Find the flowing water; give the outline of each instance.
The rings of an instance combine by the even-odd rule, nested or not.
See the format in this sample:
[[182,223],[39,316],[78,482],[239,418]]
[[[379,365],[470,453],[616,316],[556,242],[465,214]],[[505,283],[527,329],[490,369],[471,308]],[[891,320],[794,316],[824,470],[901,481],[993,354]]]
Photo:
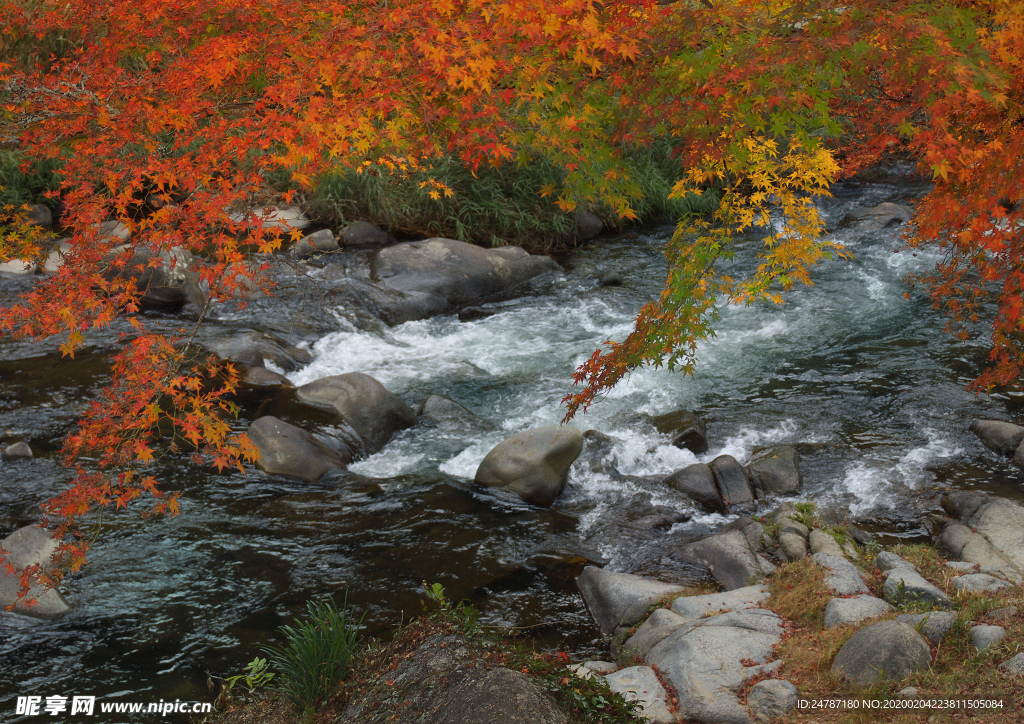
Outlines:
[[[283,333],[310,346],[313,362],[287,374],[297,384],[344,372],[365,371],[413,406],[433,392],[452,398],[479,415],[480,423],[464,429],[424,423],[400,433],[381,452],[311,485],[251,472],[216,474],[182,461],[161,464],[158,475],[181,495],[182,515],[157,521],[110,515],[86,570],[67,583],[64,591],[76,610],[60,621],[46,622],[0,613],[0,721],[30,721],[13,713],[15,696],[94,695],[105,701],[211,700],[205,679],[238,673],[310,599],[335,593],[365,612],[367,632],[380,634],[421,612],[422,582],[441,582],[450,598],[474,601],[487,624],[526,627],[541,647],[567,649],[580,658],[606,654],[573,581],[586,561],[677,582],[701,577],[674,555],[680,544],[721,527],[729,517],[704,514],[659,481],[680,467],[728,452],[744,463],[759,445],[800,443],[805,497],[890,539],[924,537],[942,489],[975,487],[1022,500],[1017,470],[988,452],[965,429],[975,416],[1015,419],[1014,398],[971,395],[964,389],[985,359],[983,342],[955,343],[921,291],[906,288],[901,279],[936,263],[933,253],[896,252],[898,230],[834,232],[856,258],[825,263],[814,272],[814,287],[793,290],[786,304],[723,308],[715,338],[701,345],[696,377],[649,369],[638,370],[571,424],[612,436],[611,447],[585,456],[572,469],[567,490],[549,511],[473,486],[476,467],[492,446],[517,431],[559,422],[571,371],[605,340],[624,338],[639,307],[658,292],[664,277],[663,247],[670,228],[604,239],[560,260],[566,272],[539,279],[515,299],[495,303],[496,315],[464,323],[452,314],[386,329],[314,296],[295,302],[294,287],[241,313],[222,313],[203,334],[211,338],[241,329]],[[39,505],[66,476],[55,461],[61,439],[102,381],[113,335],[68,361],[53,349],[6,342],[0,349],[0,431],[29,440],[38,458],[0,463],[0,536],[35,521]],[[708,420],[709,453],[698,456],[672,446],[650,426],[651,416],[683,408],[697,410]],[[844,185],[822,209],[834,223],[850,208],[906,199],[924,189],[904,184]],[[751,269],[756,248],[752,239],[732,262],[738,274]],[[326,424],[282,407],[279,414],[316,431]],[[622,274],[622,287],[598,287],[594,278],[611,269]],[[684,513],[672,526],[650,527],[651,514]],[[255,415],[260,399],[245,400],[242,427]],[[5,296],[28,282],[4,280]],[[311,274],[326,279],[337,273],[330,265]],[[179,321],[169,317],[154,320],[170,329]]]

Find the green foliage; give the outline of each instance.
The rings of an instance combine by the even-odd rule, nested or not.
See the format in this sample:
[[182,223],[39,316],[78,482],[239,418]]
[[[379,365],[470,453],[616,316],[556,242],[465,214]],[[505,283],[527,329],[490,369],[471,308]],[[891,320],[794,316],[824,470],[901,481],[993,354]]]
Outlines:
[[812,502],[803,501],[795,504],[797,513],[794,519],[808,528],[813,528],[818,521],[817,510],[817,505]]
[[307,602],[308,619],[296,620],[294,626],[283,626],[280,630],[287,640],[284,645],[264,647],[264,651],[279,674],[278,682],[274,688],[285,696],[300,712],[324,704],[347,674],[351,659],[358,650],[358,638],[362,617],[356,622],[347,604],[347,595],[339,610],[331,597],[325,601]]
[[[465,599],[455,604],[446,598],[444,588],[440,583],[428,584],[423,581],[423,587],[429,600],[436,608],[432,613],[428,613],[428,617],[444,618],[468,635],[476,633],[479,629],[478,619],[479,611]],[[426,609],[429,604],[425,604]]]
[[245,685],[251,692],[268,685],[275,675],[269,671],[268,664],[268,659],[256,657],[246,666],[246,673],[230,677],[225,680],[229,693],[239,681],[244,681]]
[[[538,157],[519,165],[507,162],[496,167],[482,166],[474,172],[459,160],[447,157],[434,160],[431,165],[402,172],[377,163],[358,169],[338,168],[319,176],[307,193],[309,214],[325,223],[340,226],[357,219],[367,220],[397,235],[422,236],[441,236],[491,247],[511,244],[550,249],[575,239],[574,217],[561,211],[550,196],[542,196],[545,188],[561,188],[566,172],[547,160]],[[674,222],[689,215],[710,213],[717,207],[718,195],[714,189],[702,196],[669,197],[675,179],[683,172],[668,140],[662,140],[647,146],[622,150],[631,176],[644,195],[636,202],[637,222],[648,222],[662,219]],[[589,207],[610,228],[619,228],[622,222],[610,206],[601,204]],[[295,188],[286,172],[279,172],[268,179],[279,189]],[[437,192],[437,183],[450,189],[451,195]]]
[[17,206],[32,203],[38,203],[52,206],[54,201],[46,198],[46,193],[57,189],[60,183],[59,168],[57,161],[33,161],[25,171],[21,168],[24,158],[21,152],[9,150],[0,150],[0,208],[10,205]]

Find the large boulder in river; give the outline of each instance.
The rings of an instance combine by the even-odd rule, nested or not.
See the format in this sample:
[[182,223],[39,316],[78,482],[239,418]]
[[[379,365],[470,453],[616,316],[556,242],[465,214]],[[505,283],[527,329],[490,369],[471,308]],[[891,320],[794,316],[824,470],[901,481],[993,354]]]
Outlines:
[[[0,564],[0,611],[16,602],[20,588],[20,576],[22,571],[30,566],[38,565],[44,569],[50,565],[58,544],[45,529],[35,526],[27,526],[14,531],[0,543],[0,548],[6,557],[5,564]],[[57,589],[45,587],[34,575],[26,598],[36,600],[36,605],[27,608],[23,601],[14,608],[14,612],[34,617],[47,619],[57,618],[69,612],[71,607]],[[6,574],[6,563],[15,567],[15,573]]]
[[697,454],[702,454],[708,450],[706,423],[701,417],[692,411],[684,410],[679,410],[657,416],[651,420],[656,430],[661,433],[670,435],[672,439],[672,444],[677,447],[687,449]]
[[1024,428],[1009,422],[999,420],[977,419],[971,423],[969,430],[974,433],[987,448],[1005,456],[1012,456],[1024,440]]
[[206,305],[207,295],[200,285],[198,274],[192,270],[193,260],[191,253],[182,247],[176,247],[155,251],[149,248],[126,245],[114,250],[108,260],[105,276],[111,279],[133,279],[138,290],[142,292],[140,303],[145,308],[163,309],[181,307],[188,301],[200,310]]
[[269,474],[286,476],[313,483],[330,470],[344,467],[351,457],[328,448],[307,431],[272,416],[264,416],[254,421],[248,429],[247,434],[260,453],[259,467]]
[[799,455],[794,447],[786,445],[769,448],[756,454],[748,464],[747,469],[755,489],[760,497],[771,495],[789,495],[798,491],[802,486],[802,478],[799,468]]
[[709,465],[720,494],[725,503],[730,509],[734,506],[753,503],[754,499],[753,489],[748,474],[742,465],[732,455],[721,455],[713,460]]
[[682,493],[698,504],[707,512],[727,513],[727,507],[715,484],[713,473],[709,467],[704,464],[696,463],[671,473],[662,483]]
[[397,244],[380,250],[372,260],[372,280],[391,289],[422,299],[426,308],[438,313],[478,300],[483,297],[501,292],[542,273],[560,269],[550,257],[531,255],[519,247],[507,247],[488,249],[450,239],[432,238],[427,240]]
[[363,373],[354,372],[340,375],[325,377],[297,388],[296,396],[299,401],[317,408],[335,412],[340,419],[357,438],[356,444],[364,454],[371,454],[381,449],[396,432],[414,425],[417,419],[412,409],[375,379]]
[[873,207],[862,208],[851,211],[844,216],[841,222],[842,226],[854,225],[862,230],[877,230],[906,223],[913,217],[913,209],[904,205],[888,202],[884,202]]
[[554,425],[532,429],[516,434],[500,443],[490,451],[481,463],[475,475],[475,481],[489,487],[502,487],[515,493],[528,503],[541,506],[550,506],[564,489],[569,468],[583,449],[583,436],[576,428]]

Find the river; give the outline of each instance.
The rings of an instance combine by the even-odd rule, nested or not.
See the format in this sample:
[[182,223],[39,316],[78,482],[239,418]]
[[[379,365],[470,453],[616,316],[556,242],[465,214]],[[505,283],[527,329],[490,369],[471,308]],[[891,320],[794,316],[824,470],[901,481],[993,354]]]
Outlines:
[[[0,614],[0,722],[30,721],[14,714],[15,696],[94,695],[105,701],[211,700],[206,675],[235,675],[313,598],[334,593],[366,612],[367,633],[382,634],[420,613],[422,582],[441,582],[452,600],[471,599],[487,624],[526,627],[542,648],[567,650],[577,659],[607,655],[573,579],[586,561],[677,582],[701,577],[672,554],[681,543],[712,531],[731,518],[702,513],[659,481],[675,469],[728,452],[744,463],[758,445],[800,443],[806,498],[879,534],[883,540],[924,538],[942,488],[978,488],[1023,501],[1017,469],[986,451],[966,428],[974,417],[1016,418],[1014,398],[974,395],[964,390],[985,360],[983,333],[964,343],[952,340],[922,291],[904,286],[903,276],[935,265],[934,252],[896,252],[899,230],[833,232],[855,258],[824,263],[813,272],[814,287],[794,289],[785,304],[722,308],[716,337],[700,346],[697,374],[692,378],[652,369],[637,370],[571,424],[605,433],[616,440],[600,465],[575,464],[566,491],[551,509],[538,509],[472,485],[476,466],[491,447],[515,432],[560,421],[571,372],[604,340],[624,338],[639,307],[658,292],[664,278],[663,249],[670,227],[606,237],[558,258],[565,271],[539,279],[514,299],[497,303],[494,315],[464,323],[452,314],[387,328],[312,296],[297,301],[297,284],[241,313],[216,313],[201,341],[244,330],[267,331],[308,346],[313,362],[286,373],[297,384],[348,371],[367,372],[415,408],[431,392],[451,397],[482,419],[468,430],[422,424],[398,434],[382,451],[312,485],[269,477],[260,472],[216,474],[178,458],[157,466],[167,489],[181,492],[181,516],[154,520],[108,515],[87,568],[63,588],[76,609],[58,622]],[[53,344],[0,343],[0,431],[33,445],[35,460],[0,463],[0,536],[35,521],[39,505],[67,476],[55,460],[60,441],[101,383],[115,334],[103,332],[75,360],[61,359]],[[821,207],[833,225],[850,209],[917,196],[926,189],[905,178],[891,184],[841,184]],[[697,410],[708,420],[709,452],[699,456],[673,447],[649,425],[650,416],[683,408]],[[652,530],[641,519],[666,510],[688,513],[688,521]],[[755,240],[750,239],[731,264],[738,275],[752,268]],[[597,287],[595,276],[614,269],[623,277],[622,286]],[[245,399],[240,429],[256,414],[259,399]],[[30,281],[0,280],[5,300]],[[171,329],[182,319],[154,314],[153,323]],[[310,271],[313,278],[331,276],[330,264]],[[314,431],[326,423],[307,418],[303,424]]]

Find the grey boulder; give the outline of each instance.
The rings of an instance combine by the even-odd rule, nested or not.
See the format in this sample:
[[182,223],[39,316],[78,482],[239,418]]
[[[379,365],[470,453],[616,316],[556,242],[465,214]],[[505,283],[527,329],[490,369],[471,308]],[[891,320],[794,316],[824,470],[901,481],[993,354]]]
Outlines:
[[646,656],[651,649],[676,630],[687,623],[686,619],[668,609],[660,608],[654,611],[651,615],[622,646],[620,650],[628,656],[636,655],[642,658]]
[[33,457],[33,453],[30,446],[25,441],[19,441],[4,448],[0,456],[3,460],[25,459],[29,459]]
[[702,565],[708,569],[713,577],[722,584],[727,591],[749,586],[762,580],[773,573],[776,567],[753,549],[743,532],[738,530],[712,536],[683,546],[681,550],[682,560]]
[[841,226],[853,225],[864,230],[877,230],[906,223],[912,218],[913,212],[911,208],[904,205],[888,202],[884,202],[873,207],[869,207],[853,210],[846,214],[840,222]]
[[758,722],[766,722],[778,719],[787,715],[798,705],[798,690],[792,683],[779,679],[767,679],[754,685],[748,694],[747,701],[748,708]]
[[371,223],[364,221],[356,221],[342,231],[342,243],[346,248],[355,247],[373,247],[386,246],[391,240],[388,234]]
[[614,633],[617,628],[631,626],[644,618],[652,606],[666,597],[681,593],[684,589],[680,586],[669,584],[635,575],[609,571],[588,565],[576,580],[588,608],[602,632],[607,635]]
[[1002,455],[1009,457],[1013,455],[1024,439],[1024,427],[1000,420],[977,419],[971,423],[969,430],[974,433],[987,448]]
[[729,455],[723,455],[714,459],[710,464],[711,470],[718,490],[727,507],[731,509],[733,506],[753,503],[754,497],[750,481],[746,471],[735,458]]
[[338,251],[340,247],[333,233],[330,229],[322,229],[304,237],[295,244],[292,251],[293,255],[300,257],[307,257],[319,254]]
[[707,512],[727,513],[727,508],[716,486],[711,470],[707,465],[696,463],[674,472],[664,479],[662,483],[682,493],[702,507]]
[[938,611],[922,614],[900,614],[896,620],[910,625],[921,631],[931,645],[936,646],[942,642],[951,629],[956,619],[956,614],[950,611]]
[[517,246],[487,249],[451,239],[434,238],[421,241],[402,243],[381,249],[372,261],[372,280],[387,288],[421,300],[427,313],[440,313],[478,300],[483,297],[503,292],[540,274],[561,269],[553,260],[545,256],[533,256]]
[[343,468],[348,458],[320,442],[307,431],[272,416],[265,416],[257,419],[248,427],[247,434],[260,453],[259,467],[269,474],[285,476],[313,483],[330,470]]
[[827,629],[842,625],[852,625],[893,612],[892,606],[883,600],[867,595],[861,595],[850,598],[832,598],[826,606],[823,617],[823,628]]
[[927,669],[931,663],[930,648],[924,638],[908,623],[889,620],[870,625],[856,632],[842,647],[834,658],[831,669],[833,675],[860,687],[869,687],[881,681],[900,681],[916,671]]
[[979,573],[961,576],[950,579],[951,586],[958,592],[973,593],[993,593],[1005,589],[1014,587],[1008,582],[987,574]]
[[296,388],[296,397],[299,401],[314,407],[334,412],[342,423],[347,427],[346,433],[355,433],[354,446],[357,453],[372,454],[380,450],[396,432],[413,426],[417,419],[415,413],[401,400],[375,379],[363,373],[353,372],[340,375],[325,377]]
[[655,724],[674,724],[676,719],[669,709],[667,703],[667,694],[652,668],[645,666],[634,666],[611,673],[605,676],[611,692],[621,695],[627,701],[638,701],[641,705],[641,716]]
[[[959,542],[963,544],[961,552],[964,560],[997,570],[1006,578],[1016,583],[1024,582],[1024,508],[1012,501],[976,492],[956,492],[943,496],[942,507],[968,529],[967,533],[975,533],[992,547],[987,550],[984,545],[964,535],[958,541],[946,540],[945,544],[952,549]],[[970,554],[964,550],[972,543],[978,544],[978,550],[969,553],[978,553],[983,560],[975,560],[966,556]]]
[[976,625],[971,627],[970,634],[972,645],[978,653],[997,643],[1003,639],[1007,632],[1003,627],[991,625]]
[[793,446],[777,446],[761,451],[746,465],[755,489],[761,497],[772,495],[790,495],[801,489],[803,482],[799,467],[799,455]]
[[[48,531],[37,526],[27,526],[14,531],[0,543],[0,547],[7,558],[0,566],[0,611],[16,603],[20,589],[21,571],[31,566],[38,565],[44,569],[51,565],[53,556],[58,547],[58,541],[54,540]],[[71,607],[57,589],[45,587],[36,576],[32,576],[26,598],[36,600],[36,604],[26,608],[24,601],[14,607],[13,612],[32,617],[46,619],[58,618],[71,611]],[[8,564],[15,567],[15,572],[8,574],[5,569]]]
[[583,449],[583,435],[574,428],[556,425],[536,428],[516,434],[495,446],[485,457],[478,468],[475,477],[476,482],[489,487],[501,487],[515,493],[525,501],[538,506],[550,506],[562,492],[566,484],[569,468]]
[[951,599],[942,591],[913,570],[904,568],[895,568],[888,572],[883,587],[883,593],[886,599],[892,603],[898,605],[905,603],[924,603],[933,607],[954,608]]
[[702,454],[708,450],[706,423],[701,417],[692,411],[679,410],[652,418],[652,423],[658,432],[671,436],[672,444],[677,447],[687,449],[697,454]]
[[848,559],[825,553],[816,553],[811,558],[825,571],[825,583],[833,593],[839,596],[849,596],[861,594],[868,594],[869,590],[859,570]]

